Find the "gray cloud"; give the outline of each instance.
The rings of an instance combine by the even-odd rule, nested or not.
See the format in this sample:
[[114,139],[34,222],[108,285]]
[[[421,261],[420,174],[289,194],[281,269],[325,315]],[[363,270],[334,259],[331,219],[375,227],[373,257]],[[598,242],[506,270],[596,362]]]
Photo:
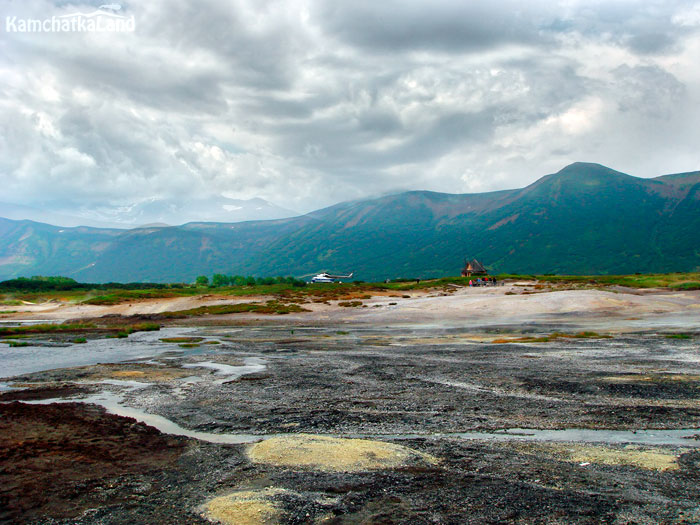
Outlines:
[[457,2],[449,0],[439,0],[428,3],[418,0],[388,0],[381,2],[362,0],[354,2],[318,2],[317,7],[318,22],[328,34],[372,51],[380,50],[392,52],[407,49],[437,50],[450,52],[479,51],[506,44],[521,44],[544,45],[548,40],[540,31],[540,27],[552,21],[541,2],[526,3],[510,0],[500,2],[498,6],[484,2]]
[[[194,195],[223,194],[236,198],[262,197],[289,208],[305,211],[342,200],[400,189],[428,189],[457,192],[480,191],[518,186],[576,160],[597,161],[642,177],[697,168],[700,158],[692,138],[700,100],[700,76],[695,73],[700,45],[700,3],[688,1],[506,2],[499,3],[401,0],[347,2],[220,0],[157,0],[124,6],[138,20],[135,34],[0,34],[0,170],[6,199],[21,204],[48,203],[52,206],[95,208],[129,204],[155,196],[184,200]],[[88,10],[87,6],[43,0],[3,4],[0,15],[43,16]]]
[[671,119],[677,111],[685,107],[689,102],[686,98],[686,87],[672,74],[656,66],[639,66],[631,67],[625,64],[614,69],[613,73],[615,78],[614,91],[621,94],[618,103],[621,112],[632,113],[654,119]]

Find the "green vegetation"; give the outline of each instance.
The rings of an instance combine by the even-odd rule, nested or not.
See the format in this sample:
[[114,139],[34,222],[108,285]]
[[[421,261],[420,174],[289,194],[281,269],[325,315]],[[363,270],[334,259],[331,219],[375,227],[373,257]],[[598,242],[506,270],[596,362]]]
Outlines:
[[107,338],[127,338],[129,335],[129,333],[125,331],[118,331],[118,332],[107,335]]
[[95,325],[91,323],[76,323],[72,324],[44,324],[28,325],[13,327],[0,327],[0,336],[8,336],[30,334],[42,334],[79,332],[95,330],[97,329]]
[[6,296],[0,303],[4,305],[22,305],[22,301],[41,302],[53,299],[84,304],[107,306],[147,299],[168,298],[213,293],[238,296],[269,294],[277,294],[284,290],[304,287],[306,283],[293,277],[256,277],[228,276],[216,273],[210,282],[206,276],[199,276],[193,286],[180,283],[109,283],[101,284],[76,282],[72,279],[61,277],[43,277],[21,278],[0,282],[0,292]]
[[532,343],[549,342],[557,340],[566,339],[608,339],[613,336],[599,334],[595,332],[581,332],[573,334],[555,332],[548,335],[536,337],[532,336],[528,336],[508,339],[504,338],[494,340],[491,342],[495,344],[512,343]]
[[159,283],[121,283],[111,282],[102,284],[86,283],[78,282],[71,278],[59,276],[43,277],[45,276],[35,276],[30,278],[21,277],[0,282],[0,291],[5,292],[35,292],[58,291],[88,290],[97,289],[105,290],[112,289],[150,289],[165,288],[172,285],[167,285]]
[[[140,300],[207,295],[211,294],[236,297],[261,296],[273,296],[278,303],[296,303],[341,301],[340,306],[362,306],[357,304],[347,304],[370,298],[378,293],[396,292],[396,297],[408,298],[406,291],[438,289],[447,293],[455,292],[456,287],[467,286],[470,278],[458,277],[445,277],[437,279],[398,279],[387,282],[318,283],[307,284],[292,277],[260,278],[215,274],[208,286],[184,285],[180,283],[164,284],[140,283],[110,283],[102,285],[77,283],[71,279],[58,278],[54,281],[35,278],[0,282],[0,291],[5,291],[2,297],[2,304],[22,304],[22,300],[36,302],[55,300],[94,305],[113,305]],[[662,288],[679,291],[700,289],[700,273],[639,274],[627,275],[579,275],[499,274],[495,276],[499,282],[516,280],[534,281],[533,292],[546,291],[551,288],[602,288],[612,286],[622,286],[636,288]],[[224,306],[233,310],[222,313],[236,313],[238,308],[242,311],[260,311],[264,313],[288,313],[289,304],[270,309],[250,302],[257,306]],[[49,285],[61,288],[41,291],[27,291],[15,289],[15,293],[7,293],[8,288],[19,283],[28,283],[28,287]],[[0,313],[11,314],[15,310],[7,310]],[[216,314],[211,310],[201,315]],[[222,285],[215,288],[214,283]]]
[[147,290],[131,290],[117,291],[110,294],[91,297],[80,302],[81,304],[102,305],[112,305],[130,301],[144,299],[165,298],[176,297],[184,294],[168,290]]
[[196,348],[200,347],[200,344],[196,343],[179,343],[181,344],[177,345],[183,348]]
[[83,337],[74,338],[72,342],[76,344],[83,344],[87,343],[87,339]]
[[359,307],[363,305],[362,301],[340,301],[342,302],[338,302],[338,306],[343,307]]
[[700,282],[694,281],[689,281],[687,282],[676,283],[669,285],[669,289],[670,288],[677,290],[700,290]]
[[[276,284],[289,284],[293,286],[302,287],[306,285],[305,281],[297,279],[291,276],[287,277],[280,276],[274,277],[259,277],[249,276],[245,277],[240,275],[228,275],[216,273],[212,276],[211,283],[211,287],[218,288],[228,286],[234,286],[238,287],[245,286],[268,286]],[[198,276],[196,282],[199,285],[206,285],[208,281],[207,276]]]
[[295,304],[285,304],[275,301],[269,301],[265,304],[255,303],[245,303],[222,305],[204,306],[192,309],[179,311],[165,312],[159,315],[164,318],[179,318],[212,315],[219,315],[250,312],[281,315],[296,312],[302,312],[307,310]]
[[129,299],[127,299],[113,295],[107,295],[105,296],[98,296],[87,299],[81,302],[81,304],[102,305],[112,305],[119,304]]
[[26,341],[9,340],[5,340],[4,343],[9,345],[11,347],[22,347],[31,346],[31,343]]
[[156,323],[141,323],[124,326],[98,326],[93,323],[64,323],[62,324],[44,324],[28,325],[12,327],[0,327],[0,336],[16,336],[30,334],[49,334],[72,333],[83,333],[87,332],[117,334],[118,337],[127,336],[132,333],[140,331],[155,331],[160,329],[160,325]]
[[495,276],[499,279],[536,280],[542,283],[575,284],[601,286],[622,286],[636,288],[659,288],[682,289],[700,289],[700,273],[657,273],[653,274],[611,275],[526,275],[503,274]]
[[202,341],[204,337],[190,337],[184,336],[180,337],[161,338],[160,342],[171,343],[196,343]]
[[688,334],[680,333],[676,334],[666,334],[665,337],[671,339],[684,339],[682,340],[692,339],[692,335]]

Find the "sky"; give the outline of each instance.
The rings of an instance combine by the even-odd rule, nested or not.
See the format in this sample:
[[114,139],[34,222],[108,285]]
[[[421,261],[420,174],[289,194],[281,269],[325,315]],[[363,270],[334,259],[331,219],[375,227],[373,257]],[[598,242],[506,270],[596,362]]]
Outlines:
[[625,1],[341,0],[134,0],[113,5],[110,12],[134,19],[134,32],[21,33],[8,30],[7,17],[42,19],[69,14],[94,12],[103,2],[80,3],[39,0],[0,0],[0,201],[68,210],[97,210],[159,198],[179,201],[216,195],[237,199],[258,198],[303,213],[342,201],[416,189],[468,193],[522,187],[575,161],[597,162],[640,178],[700,169],[697,125],[700,121],[700,1]]

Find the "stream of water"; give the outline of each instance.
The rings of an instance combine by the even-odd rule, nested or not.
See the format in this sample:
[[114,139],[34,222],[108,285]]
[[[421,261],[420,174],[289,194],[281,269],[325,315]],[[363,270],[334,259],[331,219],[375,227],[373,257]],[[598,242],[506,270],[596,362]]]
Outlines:
[[[700,447],[700,440],[694,437],[700,434],[700,428],[663,430],[620,430],[568,429],[552,430],[514,428],[490,432],[435,433],[429,434],[412,433],[404,434],[354,434],[346,436],[351,438],[404,440],[413,439],[451,439],[501,441],[576,442],[581,443],[614,444],[626,444],[655,446],[662,445],[671,446]],[[97,404],[105,408],[109,413],[132,418],[154,427],[163,433],[193,438],[208,442],[228,444],[241,444],[252,443],[273,437],[291,435],[293,434],[268,434],[222,433],[194,431],[181,426],[167,418],[124,405],[122,395],[105,391],[78,400],[81,402]],[[49,399],[29,402],[41,404],[71,402],[77,400],[65,399]],[[144,388],[142,383],[131,385],[131,389]]]

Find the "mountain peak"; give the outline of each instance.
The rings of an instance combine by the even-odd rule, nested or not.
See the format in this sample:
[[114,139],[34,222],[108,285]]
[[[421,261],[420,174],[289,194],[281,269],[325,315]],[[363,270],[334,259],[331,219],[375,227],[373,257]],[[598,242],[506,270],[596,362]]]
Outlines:
[[575,162],[569,165],[568,165],[554,175],[560,175],[575,176],[579,177],[586,176],[625,175],[625,174],[612,169],[598,163],[582,162]]

